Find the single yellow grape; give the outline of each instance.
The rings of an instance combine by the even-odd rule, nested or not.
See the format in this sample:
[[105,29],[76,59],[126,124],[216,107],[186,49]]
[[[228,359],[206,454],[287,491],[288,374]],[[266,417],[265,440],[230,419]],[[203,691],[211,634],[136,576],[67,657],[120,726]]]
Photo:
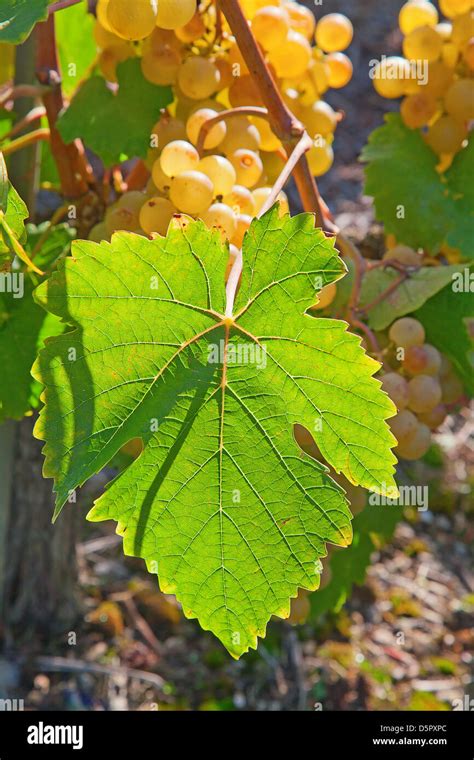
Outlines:
[[230,155],[239,149],[244,149],[256,151],[260,148],[260,135],[256,126],[251,123],[245,116],[237,116],[227,121],[227,134],[220,146],[220,152]]
[[107,21],[113,32],[124,39],[131,40],[138,40],[143,39],[151,34],[155,28],[156,20],[156,14],[152,0],[136,0],[131,3],[130,0],[109,0],[107,8]]
[[255,152],[245,149],[240,149],[229,155],[229,159],[235,169],[237,178],[237,184],[250,188],[254,187],[261,177],[263,170],[263,165],[259,155]]
[[175,177],[184,172],[196,169],[200,159],[199,154],[195,147],[189,142],[182,140],[175,140],[164,147],[161,155],[160,162],[163,172],[169,177]]
[[328,79],[329,87],[336,89],[344,88],[351,80],[353,75],[353,66],[351,60],[344,53],[336,52],[327,55],[325,61],[328,68]]
[[414,461],[419,459],[425,455],[431,446],[431,431],[429,427],[422,423],[418,423],[412,437],[399,444],[395,451],[398,456],[409,461]]
[[454,82],[446,93],[445,100],[445,107],[447,112],[455,119],[461,122],[466,122],[474,119],[474,79],[462,78]]
[[219,89],[220,77],[219,72],[214,63],[210,60],[201,56],[191,56],[184,61],[179,68],[178,73],[178,85],[185,96],[194,100],[200,100],[209,97]]
[[156,25],[161,28],[173,30],[188,24],[196,13],[196,0],[158,0],[158,11],[156,19]]
[[284,8],[280,8],[273,6],[266,6],[257,11],[251,22],[252,31],[256,39],[262,46],[265,50],[269,51],[282,44],[286,38],[290,28],[290,24],[289,17]]
[[438,12],[435,6],[427,0],[409,0],[401,9],[399,16],[399,25],[401,30],[404,35],[408,35],[417,28],[423,26],[436,26],[439,18]]
[[167,232],[169,224],[174,214],[177,213],[177,209],[168,199],[160,197],[153,197],[144,203],[141,209],[139,219],[139,223],[144,232],[148,234],[157,233],[160,235],[165,236]]
[[426,26],[415,28],[410,34],[405,37],[403,44],[403,51],[406,58],[410,60],[419,60],[431,62],[439,59],[442,51],[443,41],[441,37],[433,27],[424,25]]
[[94,38],[98,48],[103,49],[122,42],[121,38],[116,35],[112,32],[107,29],[97,20],[95,23],[93,32]]
[[418,420],[414,413],[406,409],[402,409],[395,417],[391,418],[388,422],[393,434],[397,440],[398,443],[400,444],[410,439],[416,432],[418,425]]
[[453,18],[457,16],[461,15],[469,11],[472,7],[472,0],[439,0],[440,9],[444,16],[448,18]]
[[381,376],[382,388],[389,396],[399,411],[404,410],[407,406],[409,401],[408,384],[404,377],[394,371]]
[[231,240],[235,234],[237,228],[236,217],[231,207],[223,203],[218,202],[211,205],[207,210],[200,214],[200,217],[205,224],[210,228],[215,228],[219,230],[223,239]]
[[318,137],[315,141],[313,146],[306,154],[310,170],[315,177],[321,176],[329,171],[334,161],[334,154],[332,146],[322,137]]
[[315,37],[317,46],[326,52],[336,52],[343,51],[351,44],[353,37],[353,27],[351,21],[345,16],[339,13],[333,13],[322,17],[317,23]]
[[314,15],[309,9],[299,3],[290,1],[285,3],[284,8],[289,17],[291,29],[301,34],[308,40],[312,40],[314,34],[316,22]]
[[309,107],[302,109],[299,116],[305,125],[308,132],[311,137],[318,135],[325,137],[334,133],[337,126],[337,114],[328,103],[322,100],[318,100]]
[[204,36],[206,31],[206,27],[202,15],[198,12],[196,12],[189,22],[182,26],[174,29],[177,39],[184,43],[190,43],[195,41]]
[[247,188],[237,184],[232,188],[231,192],[224,196],[223,201],[226,204],[231,207],[236,215],[245,214],[252,216],[255,214],[255,203],[252,192]]
[[236,172],[230,161],[225,157],[218,155],[211,155],[205,157],[199,162],[198,169],[209,177],[213,184],[216,197],[228,195],[236,183]]
[[152,144],[161,150],[172,141],[179,140],[186,140],[186,129],[184,123],[180,120],[166,113],[165,112],[154,126],[151,133]]
[[161,167],[161,163],[159,158],[154,161],[151,168],[152,170],[152,179],[154,184],[159,191],[165,193],[169,191],[171,180],[163,171]]
[[90,231],[87,239],[93,242],[99,243],[103,241],[109,241],[109,235],[105,221],[104,221],[95,225]]
[[433,151],[439,155],[453,153],[459,151],[466,136],[466,130],[463,125],[450,115],[443,116],[430,126],[426,137],[426,141]]
[[235,108],[243,106],[263,106],[263,102],[258,87],[251,76],[247,74],[235,78],[229,89],[228,97],[231,105]]
[[437,111],[437,105],[436,100],[424,92],[405,97],[401,104],[400,111],[403,121],[409,128],[414,129],[420,128],[428,124],[433,118]]
[[270,152],[276,151],[282,148],[282,144],[280,140],[273,131],[269,123],[265,118],[255,117],[250,117],[251,122],[258,130],[260,137],[260,142],[259,147],[261,151]]
[[397,56],[391,56],[377,63],[371,72],[371,76],[373,80],[374,87],[378,94],[385,98],[393,99],[398,98],[406,93],[408,84],[413,79],[409,62],[404,58]]
[[307,69],[310,63],[312,55],[311,47],[307,39],[302,35],[296,32],[290,30],[284,42],[269,53],[269,61],[276,71],[277,76],[282,77],[298,77],[303,75]]
[[186,171],[172,179],[170,190],[170,199],[179,210],[187,214],[201,214],[211,205],[214,194],[214,187],[210,179],[206,175],[201,172],[192,170],[193,171]]
[[[272,192],[272,187],[259,187],[252,192],[255,206],[255,216],[259,215],[264,205],[267,201]],[[277,197],[277,201],[279,205],[279,212],[280,216],[289,212],[289,208],[288,199],[285,193],[282,190]]]
[[448,66],[444,61],[440,60],[440,61],[431,62],[428,66],[427,75],[427,83],[421,87],[420,91],[435,99],[442,97],[454,81],[454,72],[453,68]]
[[390,340],[398,347],[407,348],[411,346],[423,345],[425,341],[425,331],[423,325],[417,320],[411,317],[404,317],[395,321],[390,328],[389,333]]
[[161,86],[172,85],[177,81],[178,71],[182,61],[180,53],[175,48],[167,47],[160,52],[156,52],[151,49],[144,53],[141,59],[141,67],[144,78],[153,84]]
[[[197,145],[201,129],[206,122],[218,116],[217,112],[209,108],[201,108],[191,114],[186,124],[186,130],[188,138],[193,145]],[[203,146],[205,150],[210,150],[216,148],[225,138],[227,130],[226,123],[222,120],[212,126],[205,138]]]
[[411,379],[408,384],[409,401],[408,405],[411,410],[416,413],[425,413],[430,411],[440,403],[442,398],[442,390],[439,382],[437,378],[427,375],[419,374]]

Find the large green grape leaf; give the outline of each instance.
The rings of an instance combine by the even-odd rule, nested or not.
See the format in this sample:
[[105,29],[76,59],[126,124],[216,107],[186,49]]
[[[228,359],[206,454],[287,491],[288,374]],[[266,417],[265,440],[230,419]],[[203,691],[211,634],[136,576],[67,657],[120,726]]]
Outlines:
[[64,140],[68,143],[77,138],[82,138],[86,145],[100,157],[107,166],[117,163],[127,157],[145,157],[150,146],[150,133],[160,114],[161,109],[167,106],[173,99],[171,88],[157,86],[150,83],[143,77],[139,58],[133,58],[119,64],[117,72],[119,87],[116,95],[111,91],[102,77],[94,76],[83,84],[58,122],[58,128]]
[[[419,308],[429,299],[452,281],[453,275],[463,271],[464,267],[460,265],[453,266],[424,267],[414,272],[391,293],[368,312],[368,320],[371,327],[376,330],[384,330],[396,319],[414,311]],[[373,302],[379,295],[387,290],[399,277],[399,273],[391,268],[384,269],[378,268],[367,272],[364,278],[361,293],[361,305],[365,306]]]
[[346,546],[351,540],[350,514],[343,490],[330,478],[323,464],[302,455],[292,432],[296,421],[310,429],[328,462],[352,481],[378,491],[394,485],[394,440],[385,421],[396,411],[374,376],[380,365],[367,356],[344,322],[315,318],[304,313],[315,301],[315,290],[342,277],[345,269],[330,239],[314,227],[314,215],[279,218],[275,208],[258,221],[254,221],[244,243],[244,267],[241,290],[233,317],[227,317],[224,283],[228,254],[217,233],[208,231],[201,222],[191,222],[185,230],[171,229],[167,237],[151,241],[130,233],[117,233],[110,244],[73,243],[73,257],[62,261],[56,274],[37,291],[37,301],[77,329],[47,343],[33,372],[45,386],[44,405],[35,434],[46,442],[44,476],[56,478],[57,515],[71,492],[107,464],[125,442],[141,437],[145,449],[135,462],[113,482],[91,510],[90,520],[115,519],[127,554],[144,558],[166,593],[175,593],[188,617],[198,618],[202,627],[215,633],[235,658],[255,646],[272,614],[286,616],[299,587],[316,589],[327,542]]
[[398,523],[403,517],[403,507],[395,505],[393,506],[366,506],[362,512],[355,517],[353,524],[353,540],[351,545],[343,550],[335,551],[330,558],[331,579],[327,586],[311,596],[311,618],[314,619],[329,611],[338,612],[351,594],[354,584],[361,585],[365,582],[367,569],[370,565],[372,555],[377,548],[374,538],[386,540],[391,538]]
[[[26,240],[25,221],[29,215],[28,208],[8,179],[7,184],[2,186],[7,188],[6,203],[4,197],[2,200],[0,211],[4,216],[5,221],[14,238],[22,243]],[[10,235],[6,232],[0,223],[0,270],[2,267],[2,262],[11,261],[15,253]]]
[[438,157],[425,143],[419,130],[412,130],[405,126],[398,114],[388,114],[386,118],[386,124],[373,132],[362,154],[362,160],[367,161],[366,174],[366,193],[374,197],[377,218],[383,222],[387,231],[394,234],[399,241],[416,248],[421,247],[435,253],[445,241],[459,248],[466,257],[472,258],[472,242],[474,238],[474,216],[472,198],[473,145],[460,152],[450,170],[443,176],[437,172]]
[[451,359],[456,370],[466,389],[469,394],[474,394],[474,368],[472,358],[473,343],[468,330],[467,321],[474,319],[474,299],[473,294],[468,288],[456,293],[451,286],[447,286],[424,304],[413,316],[420,320],[424,326],[428,341]]
[[[32,378],[31,369],[39,350],[44,344],[45,339],[62,331],[64,327],[57,316],[47,313],[33,301],[33,287],[29,277],[24,276],[22,293],[20,289],[16,287],[16,293],[0,293],[0,364],[2,368],[0,376],[0,423],[6,418],[20,419],[38,406],[41,387],[40,383]],[[17,276],[23,276],[17,272]]]
[[87,3],[83,2],[62,10],[56,14],[55,21],[56,37],[61,69],[63,91],[68,97],[74,92],[92,64],[96,56],[96,45],[93,34],[94,16],[88,13]]
[[51,0],[1,0],[0,5],[0,42],[6,42],[18,44],[26,39],[37,22],[46,19],[48,14],[48,5]]

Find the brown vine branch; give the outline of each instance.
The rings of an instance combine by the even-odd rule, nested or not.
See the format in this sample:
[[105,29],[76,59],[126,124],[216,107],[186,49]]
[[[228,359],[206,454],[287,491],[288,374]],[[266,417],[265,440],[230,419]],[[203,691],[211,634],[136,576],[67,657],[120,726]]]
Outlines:
[[200,130],[198,138],[197,147],[198,152],[201,154],[204,148],[205,140],[212,127],[224,120],[224,121],[239,116],[251,115],[269,119],[268,109],[259,107],[247,106],[241,106],[239,107],[233,108],[220,112],[215,116],[203,123]]
[[21,84],[15,86],[9,87],[0,94],[0,105],[2,106],[11,101],[21,98],[26,97],[30,98],[41,97],[51,89],[40,85]]
[[11,130],[2,136],[2,141],[12,138],[46,114],[45,107],[40,106],[33,108],[21,119],[15,123]]
[[313,143],[307,132],[304,132],[287,161],[281,173],[275,183],[270,194],[261,209],[258,216],[260,217],[270,209],[277,200],[278,196],[287,182],[295,167],[305,152],[311,148]]
[[[251,75],[258,87],[263,101],[268,110],[270,122],[274,132],[282,141],[288,155],[292,153],[295,146],[304,132],[304,128],[300,121],[293,115],[284,102],[281,96],[276,83],[265,61],[261,51],[252,33],[238,0],[220,0],[220,6],[227,20]],[[304,210],[316,213],[317,223],[325,229],[329,229],[315,180],[310,170],[304,154],[294,168],[293,174]]]
[[367,314],[367,313],[385,300],[400,287],[402,283],[408,279],[409,277],[408,273],[405,272],[400,274],[398,278],[387,288],[381,293],[371,302],[363,307],[359,307],[359,312],[363,314]]
[[48,11],[49,14],[53,14],[57,11],[67,8],[84,1],[82,0],[61,0],[57,2],[50,5]]
[[66,146],[57,128],[57,120],[65,105],[62,93],[56,42],[54,19],[54,14],[51,14],[46,22],[40,23],[36,26],[37,42],[37,78],[42,85],[48,86],[49,90],[43,97],[43,101],[49,124],[51,135],[50,139],[52,152],[58,169],[63,194],[70,198],[78,198],[88,193],[89,183],[93,177],[92,170],[87,161],[81,144],[77,141]]

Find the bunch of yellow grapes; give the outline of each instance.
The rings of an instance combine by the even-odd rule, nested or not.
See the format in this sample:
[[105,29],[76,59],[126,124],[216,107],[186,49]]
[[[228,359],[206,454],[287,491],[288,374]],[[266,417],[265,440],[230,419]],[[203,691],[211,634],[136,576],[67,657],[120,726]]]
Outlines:
[[439,6],[446,19],[441,21],[437,8],[428,0],[409,0],[401,9],[399,19],[400,28],[404,36],[403,45],[404,57],[393,56],[379,62],[373,73],[375,90],[385,98],[403,98],[401,105],[401,118],[410,129],[421,129],[426,142],[440,158],[440,167],[444,169],[450,165],[454,156],[465,146],[470,134],[474,117],[474,0],[440,0]]
[[[223,16],[218,14],[215,2],[198,3],[192,0],[98,0],[95,32],[101,72],[108,81],[117,82],[117,65],[130,57],[139,56],[144,78],[153,84],[173,87],[174,101],[152,130],[147,164],[152,177],[144,191],[127,193],[108,209],[105,221],[92,230],[91,239],[109,239],[114,231],[123,229],[148,234],[165,234],[174,215],[179,213],[202,219],[209,227],[217,227],[225,239],[239,250],[246,231],[265,203],[286,159],[282,144],[264,117],[239,115],[219,121],[219,112],[242,106],[263,106],[260,95],[235,39]],[[334,158],[332,144],[340,116],[321,98],[329,89],[344,87],[352,77],[352,64],[343,51],[352,43],[353,31],[351,22],[342,14],[330,14],[322,17],[317,24],[313,14],[305,7],[289,0],[241,0],[241,6],[283,97],[296,117],[301,120],[314,141],[307,155],[312,174],[319,177],[330,169]],[[213,124],[199,145],[202,125],[211,120]],[[283,192],[279,197],[282,213],[289,208]]]

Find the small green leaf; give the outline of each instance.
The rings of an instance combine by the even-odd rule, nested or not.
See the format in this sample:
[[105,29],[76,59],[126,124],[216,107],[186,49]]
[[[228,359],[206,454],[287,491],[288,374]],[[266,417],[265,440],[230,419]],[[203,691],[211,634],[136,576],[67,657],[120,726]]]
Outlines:
[[367,569],[370,565],[372,555],[377,548],[373,539],[374,534],[386,540],[391,538],[398,523],[403,518],[403,507],[397,506],[369,506],[354,518],[353,527],[354,537],[351,545],[342,551],[334,552],[330,560],[330,566],[332,574],[331,580],[327,586],[311,596],[311,618],[314,619],[329,611],[338,612],[349,597],[355,584],[362,585],[365,581]]
[[[419,308],[429,299],[452,281],[453,275],[463,271],[464,267],[459,265],[452,266],[424,267],[414,272],[395,290],[368,312],[369,325],[376,330],[385,330],[395,319],[410,313]],[[374,301],[378,296],[389,288],[399,277],[399,273],[390,268],[385,269],[379,268],[368,272],[364,278],[361,294],[361,306],[367,305]]]
[[[473,344],[467,328],[467,319],[474,319],[474,300],[473,293],[468,288],[461,292],[455,292],[452,286],[448,286],[426,302],[413,316],[420,320],[424,327],[429,342],[450,358],[468,393],[474,394],[474,368],[472,360],[472,353]],[[465,270],[469,276],[467,266]]]
[[[0,213],[5,213],[4,219],[15,240],[22,242],[26,239],[25,222],[29,215],[28,209],[26,205],[10,182],[8,180],[8,194],[5,211],[3,205]],[[11,237],[3,228],[0,223],[0,254],[8,254],[15,255],[16,251],[12,245],[12,241]]]
[[405,126],[398,114],[388,114],[386,118],[386,124],[373,132],[362,154],[362,160],[367,161],[365,191],[374,198],[377,218],[384,223],[387,232],[394,234],[399,241],[416,248],[423,248],[435,254],[444,242],[460,249],[464,256],[471,258],[474,235],[474,209],[472,182],[474,151],[472,143],[457,155],[451,168],[445,175],[440,175],[436,168],[439,160],[435,153],[427,146],[419,130],[412,130]]
[[34,380],[30,372],[38,352],[43,347],[45,339],[53,335],[58,335],[64,328],[59,318],[46,312],[34,302],[32,294],[33,288],[30,279],[21,273],[17,272],[7,275],[15,278],[15,293],[1,293],[0,300],[0,365],[2,369],[0,376],[0,422],[7,418],[20,419],[38,406],[41,389],[40,383]]
[[45,386],[45,405],[35,431],[45,442],[45,476],[56,478],[57,514],[71,492],[106,465],[124,444],[141,437],[145,450],[109,487],[88,516],[92,520],[115,519],[127,554],[144,558],[166,593],[175,593],[188,617],[198,618],[203,628],[214,632],[235,658],[255,646],[272,615],[288,616],[290,599],[300,588],[317,589],[327,542],[344,546],[351,542],[351,516],[343,492],[320,463],[302,453],[295,440],[292,427],[298,422],[311,430],[327,461],[353,481],[379,491],[394,486],[394,440],[386,421],[396,410],[373,376],[380,365],[365,354],[357,337],[347,332],[347,323],[306,315],[320,286],[340,279],[346,270],[331,240],[314,227],[314,215],[280,218],[275,208],[258,221],[254,221],[244,243],[244,271],[234,319],[227,319],[224,281],[229,249],[199,221],[152,241],[130,233],[114,234],[111,244],[73,243],[73,257],[63,260],[56,274],[37,290],[37,301],[76,329],[46,343],[33,373]]
[[74,92],[96,58],[97,52],[96,45],[93,34],[94,22],[94,16],[88,12],[87,2],[83,2],[62,10],[56,14],[55,19],[56,36],[62,76],[62,90],[68,97]]
[[48,5],[51,0],[2,0],[0,9],[1,13],[0,18],[0,42],[5,42],[18,44],[24,41],[29,35],[37,22],[45,20],[48,15]]
[[150,145],[150,132],[159,117],[161,109],[173,101],[172,88],[155,86],[144,79],[139,59],[133,58],[118,65],[119,88],[116,95],[111,91],[102,77],[96,76],[91,78],[81,87],[68,108],[58,121],[58,128],[64,140],[68,143],[77,138],[82,138],[87,146],[92,150],[108,165],[119,163],[124,156],[145,158]]

